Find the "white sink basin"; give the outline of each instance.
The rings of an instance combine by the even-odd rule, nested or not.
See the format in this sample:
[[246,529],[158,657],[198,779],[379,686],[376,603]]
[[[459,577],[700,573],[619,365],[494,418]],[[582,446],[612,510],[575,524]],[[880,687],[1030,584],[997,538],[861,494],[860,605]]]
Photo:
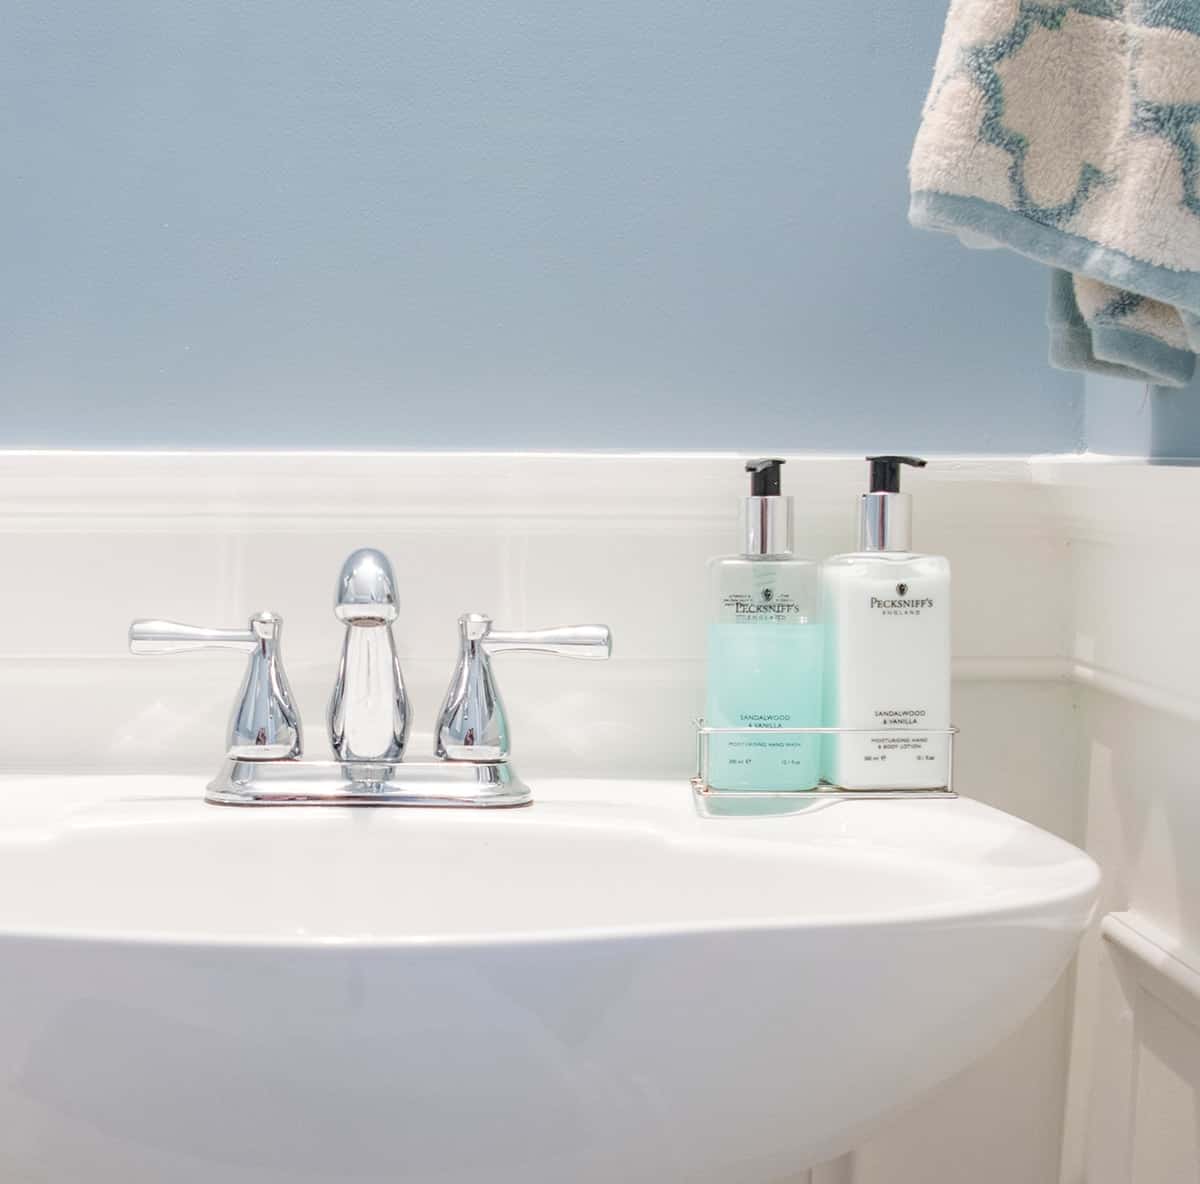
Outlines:
[[783,818],[701,819],[681,782],[537,781],[533,808],[497,812],[225,808],[203,805],[200,777],[6,778],[0,789],[0,1179],[104,1184],[561,1183],[768,1184],[855,1145],[874,1122],[983,1053],[1033,1009],[1067,964],[1093,905],[1099,874],[1090,858],[1047,833],[970,801],[840,802]]

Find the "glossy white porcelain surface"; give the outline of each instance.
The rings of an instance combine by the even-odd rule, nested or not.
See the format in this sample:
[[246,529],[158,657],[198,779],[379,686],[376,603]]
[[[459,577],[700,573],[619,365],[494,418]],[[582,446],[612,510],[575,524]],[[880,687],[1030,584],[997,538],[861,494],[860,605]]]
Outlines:
[[1037,1004],[1067,964],[1092,905],[1098,874],[1089,858],[1047,833],[969,800],[835,803],[783,818],[702,819],[683,782],[539,781],[533,808],[498,812],[219,808],[202,804],[198,777],[7,778],[0,792],[0,1179],[128,1184],[302,1184],[333,1181],[510,1182],[690,1181],[717,1184],[774,1182],[853,1145],[874,1122],[990,1048]]

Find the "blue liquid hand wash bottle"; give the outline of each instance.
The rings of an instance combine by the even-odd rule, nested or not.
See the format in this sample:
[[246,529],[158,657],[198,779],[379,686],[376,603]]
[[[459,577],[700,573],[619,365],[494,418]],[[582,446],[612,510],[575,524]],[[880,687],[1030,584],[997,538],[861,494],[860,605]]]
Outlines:
[[747,462],[752,487],[742,506],[743,554],[715,558],[709,563],[711,608],[708,642],[706,722],[710,727],[761,728],[763,735],[713,735],[709,737],[708,783],[715,790],[809,790],[819,782],[821,743],[820,735],[770,735],[780,728],[821,726],[824,631],[818,622],[819,582],[817,563],[793,555],[793,499],[781,495],[781,460],[769,458]]

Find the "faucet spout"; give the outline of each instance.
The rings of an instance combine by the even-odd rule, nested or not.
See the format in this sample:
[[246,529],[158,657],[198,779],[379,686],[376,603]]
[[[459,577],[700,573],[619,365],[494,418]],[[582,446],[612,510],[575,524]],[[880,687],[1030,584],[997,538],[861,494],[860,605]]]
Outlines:
[[353,552],[342,567],[335,599],[335,615],[347,625],[328,717],[329,735],[334,754],[341,760],[394,761],[403,758],[411,722],[411,713],[393,637],[392,623],[398,615],[395,576],[388,558],[376,549],[364,548]]

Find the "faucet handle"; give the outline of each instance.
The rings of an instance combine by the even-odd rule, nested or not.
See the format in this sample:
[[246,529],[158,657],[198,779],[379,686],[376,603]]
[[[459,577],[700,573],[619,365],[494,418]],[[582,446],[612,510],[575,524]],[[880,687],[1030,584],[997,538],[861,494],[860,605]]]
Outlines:
[[[251,654],[258,646],[258,637],[253,628],[255,622],[261,622],[260,628],[270,628],[272,615],[265,612],[252,620],[250,629],[222,629],[194,626],[171,621],[144,619],[134,621],[129,628],[129,647],[132,654],[141,655],[174,654],[207,648],[230,649]],[[276,635],[279,618],[273,618]]]
[[481,614],[467,614],[459,618],[460,652],[453,677],[438,718],[435,752],[439,758],[454,761],[504,761],[510,750],[507,717],[491,667],[490,655],[507,651],[539,652],[583,659],[604,660],[611,655],[611,631],[604,625],[580,625],[528,631],[495,631],[491,618]]
[[230,721],[226,755],[233,760],[274,760],[300,757],[302,750],[301,723],[278,651],[283,618],[269,612],[254,614],[245,630],[208,628],[161,620],[134,620],[129,629],[129,651],[139,655],[175,654],[210,648],[233,650],[249,654],[248,666]]
[[611,631],[607,626],[592,624],[526,631],[500,631],[493,629],[488,618],[475,615],[475,619],[488,622],[481,639],[484,649],[490,654],[512,651],[538,652],[585,660],[605,660],[611,656]]

